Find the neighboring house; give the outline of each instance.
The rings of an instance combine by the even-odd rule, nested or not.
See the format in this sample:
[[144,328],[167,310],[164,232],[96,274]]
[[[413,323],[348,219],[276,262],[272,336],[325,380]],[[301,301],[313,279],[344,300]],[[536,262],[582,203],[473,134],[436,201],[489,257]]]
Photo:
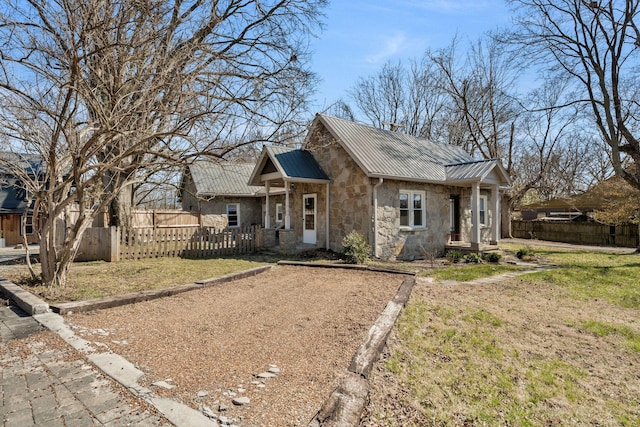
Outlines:
[[[7,246],[12,246],[23,242],[21,222],[23,215],[25,219],[25,230],[28,243],[37,243],[38,239],[34,227],[34,222],[30,205],[31,199],[24,185],[13,169],[16,165],[22,167],[25,173],[25,177],[36,178],[42,175],[44,169],[42,158],[38,156],[5,152],[0,152],[0,226],[1,236]],[[6,166],[11,163],[11,167]]]
[[[266,211],[271,212],[274,203],[278,203],[271,194],[275,188],[284,189],[284,229],[280,231],[280,244],[284,241],[341,251],[343,237],[353,230],[364,235],[373,247],[375,256],[384,259],[410,259],[423,256],[432,251],[442,252],[451,240],[466,241],[473,250],[480,250],[484,243],[496,244],[500,237],[500,191],[510,185],[510,179],[498,159],[476,161],[461,148],[384,130],[320,114],[315,117],[301,150],[265,146],[248,181],[251,188],[264,187]],[[265,233],[276,227],[268,214],[264,219]],[[276,241],[265,237],[265,242]]]
[[[224,228],[236,228],[263,224],[265,192],[264,187],[247,185],[255,164],[204,160],[195,162],[189,166],[183,175],[180,192],[180,197],[183,210],[200,212],[202,226]],[[272,224],[283,223],[282,210],[282,203],[271,205],[271,212]]]
[[620,177],[614,176],[600,182],[584,193],[570,197],[556,199],[525,205],[516,210],[515,215],[526,221],[532,220],[559,221],[581,221],[596,220],[606,223],[626,223],[638,220],[637,213],[638,200],[640,200],[640,191],[634,188]]

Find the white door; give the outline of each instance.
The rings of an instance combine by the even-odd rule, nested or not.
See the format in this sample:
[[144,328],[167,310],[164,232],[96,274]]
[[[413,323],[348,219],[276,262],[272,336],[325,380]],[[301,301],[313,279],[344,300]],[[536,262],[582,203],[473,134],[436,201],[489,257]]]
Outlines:
[[317,208],[316,210],[317,202],[317,198],[316,194],[305,194],[303,197],[303,243],[308,244],[316,244],[317,236],[316,224]]

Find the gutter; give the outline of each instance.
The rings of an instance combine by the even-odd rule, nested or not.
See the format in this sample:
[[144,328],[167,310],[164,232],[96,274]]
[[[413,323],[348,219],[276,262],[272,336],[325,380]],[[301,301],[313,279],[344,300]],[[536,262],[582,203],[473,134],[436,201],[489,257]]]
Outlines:
[[377,225],[378,217],[377,211],[378,205],[378,197],[377,190],[380,185],[384,182],[383,178],[379,177],[378,182],[373,186],[374,212],[374,220],[373,235],[374,257],[379,259],[379,254],[377,242],[378,240],[378,229]]

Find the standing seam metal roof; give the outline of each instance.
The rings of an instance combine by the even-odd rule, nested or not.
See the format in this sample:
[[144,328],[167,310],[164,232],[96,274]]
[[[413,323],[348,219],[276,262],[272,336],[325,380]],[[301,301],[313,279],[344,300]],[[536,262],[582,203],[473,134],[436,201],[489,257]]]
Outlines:
[[277,164],[276,166],[285,177],[296,179],[322,180],[329,181],[329,178],[316,161],[310,152],[302,150],[283,147],[268,146],[266,149]]
[[485,178],[494,168],[499,167],[499,163],[495,158],[490,160],[483,160],[457,164],[451,164],[445,166],[447,181],[460,181],[481,180]]
[[393,177],[401,179],[442,182],[447,181],[446,165],[475,162],[473,158],[460,147],[438,143],[404,134],[385,130],[329,116],[318,114],[317,117],[342,145],[368,176]]
[[192,163],[189,168],[191,175],[195,185],[197,196],[216,196],[220,195],[255,196],[263,189],[259,186],[252,186],[247,184],[255,165],[251,163],[231,163],[208,161],[205,160]]

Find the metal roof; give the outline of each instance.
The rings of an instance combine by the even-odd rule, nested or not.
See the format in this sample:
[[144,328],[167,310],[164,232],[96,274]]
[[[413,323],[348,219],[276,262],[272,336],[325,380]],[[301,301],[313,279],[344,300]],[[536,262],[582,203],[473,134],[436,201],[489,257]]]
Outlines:
[[255,166],[253,163],[242,163],[220,162],[204,160],[195,162],[188,167],[195,185],[197,196],[255,196],[262,191],[262,187],[248,185],[249,178]]
[[41,175],[46,172],[46,165],[43,159],[40,155],[32,154],[8,152],[6,151],[0,151],[0,173],[8,175],[15,175],[15,168],[23,169],[28,175],[33,177]]
[[295,149],[279,146],[265,146],[258,160],[257,164],[248,181],[251,185],[262,185],[261,176],[267,174],[275,172],[278,178],[270,180],[273,185],[283,185],[283,180],[294,182],[303,182],[322,183],[331,181],[310,152],[299,149]]
[[265,149],[271,154],[271,158],[279,171],[282,173],[285,178],[289,178],[293,180],[312,180],[329,181],[328,177],[314,158],[310,152],[303,150],[280,147],[269,146]]
[[495,159],[485,160],[454,164],[450,164],[445,166],[447,181],[483,181],[496,167],[500,170],[503,180],[509,183],[509,179],[506,173],[501,167],[500,162]]
[[453,145],[435,143],[426,139],[418,138],[405,134],[380,129],[370,126],[334,117],[319,114],[315,117],[326,127],[368,176],[434,182],[443,182],[447,181],[446,165],[473,162],[473,158],[461,148]]

